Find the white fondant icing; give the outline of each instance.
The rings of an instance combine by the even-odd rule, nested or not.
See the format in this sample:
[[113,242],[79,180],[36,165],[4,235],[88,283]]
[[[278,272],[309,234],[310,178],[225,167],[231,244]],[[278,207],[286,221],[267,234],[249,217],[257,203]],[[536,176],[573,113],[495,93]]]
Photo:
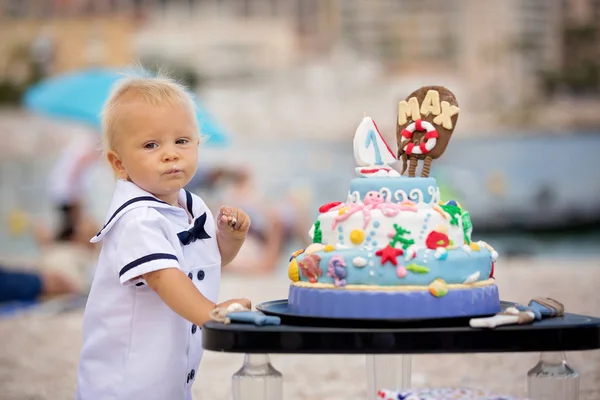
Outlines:
[[[385,196],[386,202],[394,202],[401,203],[408,200],[417,203],[418,206],[432,206],[439,203],[440,199],[440,193],[439,188],[435,188],[434,186],[428,186],[427,192],[431,197],[430,201],[425,203],[423,192],[419,189],[413,189],[407,194],[403,189],[396,190],[392,197],[390,188],[384,187],[380,188],[378,192]],[[358,191],[351,192],[348,192],[347,203],[362,203],[362,200]]]
[[446,249],[442,247],[438,247],[436,250],[435,255],[436,259],[439,259],[443,257],[447,252],[447,250]]
[[462,249],[463,247],[463,249],[467,254],[471,254],[472,250],[470,246],[466,244],[463,244]]
[[394,194],[394,199],[398,202],[403,202],[408,200],[408,198],[406,194],[403,190],[397,190]]
[[325,245],[318,243],[313,243],[306,247],[305,252],[307,254],[311,254],[324,249],[325,247]]
[[441,195],[439,187],[429,186],[428,189],[428,194],[433,197],[431,197],[430,204],[436,204],[440,203]]
[[399,177],[402,175],[395,170],[389,167],[382,168],[377,170],[378,171],[373,172],[372,169],[376,169],[379,167],[375,166],[376,167],[359,167],[355,168],[356,173],[361,176],[366,177]]
[[466,284],[475,282],[479,279],[480,273],[481,272],[477,271],[471,275],[465,279],[466,280],[462,283]]
[[498,253],[494,250],[492,246],[490,246],[487,242],[483,241],[479,240],[481,241],[476,242],[480,247],[484,247],[488,249],[491,253],[493,263],[494,262],[496,261],[498,257]]
[[421,190],[417,189],[412,189],[409,194],[409,199],[418,203],[423,203],[423,194]]
[[382,187],[379,191],[384,197],[386,202],[391,202],[392,196],[390,189],[385,187]]
[[412,245],[408,247],[405,252],[405,260],[408,261],[416,257],[418,248],[416,245]]
[[494,249],[491,253],[493,263],[494,262],[496,261],[498,257],[498,254]]
[[[375,248],[384,248],[391,240],[390,233],[393,237],[396,231],[393,224],[411,232],[401,237],[413,240],[416,249],[425,248],[425,241],[431,230],[440,226],[447,228],[449,238],[455,245],[460,246],[464,243],[464,236],[461,222],[457,225],[451,225],[449,219],[445,219],[442,215],[436,212],[432,213],[430,208],[400,211],[394,217],[386,217],[382,210],[374,209],[369,211],[370,219],[365,227],[365,215],[363,211],[359,211],[351,215],[346,219],[337,222],[333,229],[333,223],[338,214],[338,210],[333,210],[320,214],[319,219],[321,223],[322,242],[335,244],[340,242],[340,234],[343,238],[342,242],[352,247],[359,247],[371,245],[369,243],[351,244],[350,235],[353,230],[360,230],[371,237],[370,242],[376,242]],[[426,233],[420,234],[428,214]],[[378,221],[378,228],[373,224]],[[401,243],[397,243],[396,247],[400,247]],[[342,226],[342,233],[338,230]],[[406,250],[405,254],[410,253]]]
[[354,192],[349,192],[348,197],[348,203],[359,204],[363,203],[362,202],[360,197],[360,193],[357,191],[352,191]]
[[364,267],[367,265],[367,261],[365,258],[356,256],[358,257],[354,257],[352,261],[353,265],[360,268]]

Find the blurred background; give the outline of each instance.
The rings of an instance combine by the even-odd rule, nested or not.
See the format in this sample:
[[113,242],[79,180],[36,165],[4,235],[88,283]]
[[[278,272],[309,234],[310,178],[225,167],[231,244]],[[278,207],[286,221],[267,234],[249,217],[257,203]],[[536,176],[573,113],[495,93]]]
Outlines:
[[[600,302],[596,287],[600,282],[600,182],[598,156],[600,149],[600,0],[0,0],[0,272],[26,272],[46,283],[42,299],[3,303],[0,321],[0,385],[11,399],[72,398],[83,307],[98,251],[86,241],[104,221],[115,183],[106,163],[96,155],[100,136],[96,112],[107,84],[98,77],[123,72],[135,66],[164,71],[185,83],[196,97],[207,140],[200,151],[200,171],[188,187],[214,207],[226,202],[243,206],[253,218],[253,239],[224,278],[224,294],[255,295],[254,302],[287,297],[286,265],[290,253],[306,244],[308,230],[323,203],[346,199],[349,182],[355,175],[351,139],[364,114],[373,117],[392,150],[396,150],[395,129],[397,102],[422,85],[444,85],[456,94],[461,111],[453,139],[443,157],[433,163],[432,176],[438,180],[444,200],[456,199],[471,213],[475,238],[489,241],[499,252],[498,279],[505,299],[527,302],[533,295],[553,295],[567,304],[567,310],[598,315],[592,304]],[[597,351],[580,354],[583,392],[600,399],[600,357]],[[523,394],[524,380],[473,379],[479,369],[452,378],[457,382]],[[307,391],[302,377],[295,376],[288,387],[288,398],[329,398],[318,389]],[[446,383],[424,357],[416,369],[417,385]],[[46,378],[48,367],[31,362],[32,347],[65,370],[64,378]],[[201,390],[214,379],[201,380],[194,389],[199,398],[215,399],[228,397],[227,385]],[[220,363],[223,367],[217,381],[236,369],[238,359],[208,355],[203,363]],[[507,373],[509,362],[522,365],[522,359],[508,358],[491,362]],[[358,378],[359,387],[345,386],[335,390],[365,391]],[[334,357],[330,369],[349,364]],[[309,356],[297,357],[298,366],[311,361]],[[81,297],[62,296],[76,291]],[[39,377],[32,386],[28,377]],[[331,387],[323,380],[317,387]]]

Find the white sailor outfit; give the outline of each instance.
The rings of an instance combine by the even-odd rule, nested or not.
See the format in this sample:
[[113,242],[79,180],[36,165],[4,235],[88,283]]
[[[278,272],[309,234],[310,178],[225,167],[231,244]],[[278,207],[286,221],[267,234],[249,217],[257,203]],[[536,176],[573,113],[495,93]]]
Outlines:
[[78,370],[78,385],[76,399],[81,400],[104,400],[123,399],[166,400],[191,399],[191,388],[203,353],[201,328],[182,318],[168,307],[139,275],[166,268],[178,268],[185,272],[202,294],[212,301],[217,302],[221,271],[221,258],[217,243],[215,221],[210,211],[200,198],[182,189],[179,196],[179,203],[187,208],[174,207],[158,199],[131,182],[118,180],[106,224],[91,242],[104,241],[85,311],[83,326],[83,343]]

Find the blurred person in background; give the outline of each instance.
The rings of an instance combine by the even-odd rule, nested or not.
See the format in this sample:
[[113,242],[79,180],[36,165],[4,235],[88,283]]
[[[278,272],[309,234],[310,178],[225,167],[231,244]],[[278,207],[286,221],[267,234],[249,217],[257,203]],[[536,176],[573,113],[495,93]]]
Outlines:
[[0,304],[11,302],[28,302],[64,294],[74,294],[79,293],[81,289],[78,283],[61,273],[52,271],[42,272],[21,270],[17,270],[0,267]]
[[212,166],[199,160],[198,170],[186,188],[193,191],[200,189],[210,189],[215,188],[216,185],[229,182],[242,182],[246,180],[248,176],[248,173],[243,167]]
[[78,282],[81,287],[88,288],[91,283],[95,257],[99,246],[90,243],[90,239],[98,232],[99,226],[87,210],[85,202],[86,191],[92,189],[89,184],[90,171],[99,159],[100,153],[100,142],[96,133],[85,131],[84,134],[76,135],[65,147],[59,156],[48,176],[48,184],[49,196],[53,209],[58,215],[58,225],[54,230],[41,222],[36,222],[34,228],[34,235],[41,251],[39,269],[43,272],[51,272],[60,273]]
[[86,212],[84,203],[86,190],[91,189],[88,185],[88,178],[91,167],[99,160],[100,153],[99,149],[100,143],[94,135],[91,133],[86,135],[78,135],[64,148],[49,174],[48,185],[50,199],[53,209],[59,214],[58,229],[53,232],[49,231],[46,227],[41,225],[37,227],[36,235],[40,244],[45,245],[54,242],[74,242],[88,245],[90,239],[100,228],[94,224],[92,219]]
[[278,267],[278,263],[288,244],[293,243],[298,246],[305,247],[310,244],[308,233],[310,222],[305,193],[291,190],[281,201],[262,195],[257,191],[251,176],[247,173],[243,179],[239,179],[225,192],[226,201],[244,209],[250,215],[252,222],[248,235],[238,255],[226,270],[236,273],[254,275],[275,273]]

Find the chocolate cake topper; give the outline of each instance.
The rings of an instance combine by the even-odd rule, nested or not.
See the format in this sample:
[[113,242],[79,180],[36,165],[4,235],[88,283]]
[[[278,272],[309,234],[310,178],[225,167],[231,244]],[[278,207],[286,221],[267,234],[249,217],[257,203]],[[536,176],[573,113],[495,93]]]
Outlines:
[[402,160],[402,175],[408,170],[408,177],[415,177],[418,161],[424,160],[420,177],[428,177],[432,160],[440,157],[444,152],[449,142],[457,122],[459,110],[457,101],[453,93],[446,88],[439,86],[424,86],[410,94],[407,99],[399,102],[398,107],[397,134],[398,151],[397,158]]

